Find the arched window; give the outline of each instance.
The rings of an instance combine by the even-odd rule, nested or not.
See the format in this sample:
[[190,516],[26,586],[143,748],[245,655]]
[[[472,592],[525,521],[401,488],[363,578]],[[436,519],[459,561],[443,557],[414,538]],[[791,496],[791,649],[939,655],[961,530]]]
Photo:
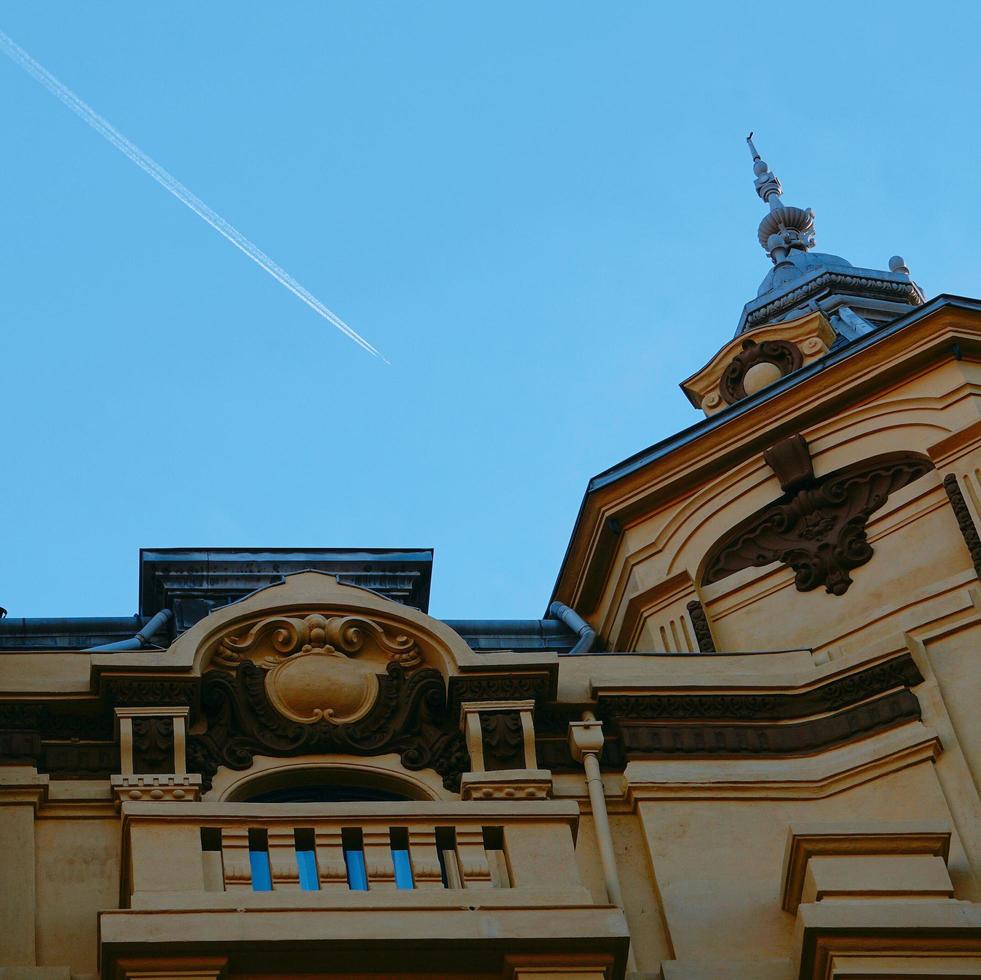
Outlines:
[[316,783],[307,785],[292,785],[257,793],[242,798],[242,802],[257,803],[317,803],[406,801],[413,798],[405,794],[379,788],[338,783]]

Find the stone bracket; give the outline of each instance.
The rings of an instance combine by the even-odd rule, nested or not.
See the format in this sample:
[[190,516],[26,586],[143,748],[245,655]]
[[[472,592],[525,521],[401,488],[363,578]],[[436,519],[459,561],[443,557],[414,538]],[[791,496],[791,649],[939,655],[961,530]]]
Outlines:
[[538,768],[533,717],[534,700],[462,702],[460,723],[471,759],[471,771],[462,777],[461,794],[463,799],[545,799],[551,797],[552,779],[550,771]]
[[157,707],[117,707],[115,711],[120,751],[120,773],[112,775],[110,779],[117,807],[125,800],[146,800],[195,801],[201,796],[201,775],[188,773],[186,757],[188,706]]

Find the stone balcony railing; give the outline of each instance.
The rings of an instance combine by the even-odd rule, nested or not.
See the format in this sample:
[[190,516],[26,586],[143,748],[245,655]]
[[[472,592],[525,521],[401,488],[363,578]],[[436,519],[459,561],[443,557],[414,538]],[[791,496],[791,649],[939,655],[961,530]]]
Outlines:
[[446,976],[482,976],[523,955],[602,964],[598,976],[622,977],[629,938],[621,910],[593,897],[581,879],[575,853],[578,805],[572,801],[526,800],[518,802],[417,802],[310,804],[124,802],[120,906],[99,916],[103,975],[128,976],[129,963],[153,964],[155,957],[219,957],[229,973],[253,970],[260,961],[281,969],[280,957],[288,958],[292,972],[308,972],[325,957],[359,971],[375,969],[392,976],[441,964]]
[[127,803],[123,806],[123,876],[121,905],[135,909],[186,907],[191,900],[211,907],[222,904],[218,894],[228,892],[235,907],[279,904],[269,896],[290,892],[290,903],[317,903],[326,897],[364,900],[364,893],[388,892],[406,899],[413,892],[434,893],[487,890],[540,891],[544,881],[549,893],[583,904],[591,901],[579,877],[573,849],[579,810],[574,803],[544,801],[515,803],[442,803],[420,802],[323,804]]

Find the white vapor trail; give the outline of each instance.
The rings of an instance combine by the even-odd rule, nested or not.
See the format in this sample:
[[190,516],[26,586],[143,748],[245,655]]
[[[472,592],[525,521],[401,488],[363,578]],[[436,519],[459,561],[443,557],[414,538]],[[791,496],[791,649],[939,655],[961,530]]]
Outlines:
[[167,190],[317,313],[370,354],[387,361],[377,348],[361,336],[227,221],[197,197],[185,186],[121,133],[5,34],[0,30],[0,47],[7,56],[31,75],[85,122]]

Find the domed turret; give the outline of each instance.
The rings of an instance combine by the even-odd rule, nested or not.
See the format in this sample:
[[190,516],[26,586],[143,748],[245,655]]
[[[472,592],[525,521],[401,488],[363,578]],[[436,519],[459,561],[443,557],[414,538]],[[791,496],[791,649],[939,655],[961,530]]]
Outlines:
[[840,256],[815,251],[814,210],[785,204],[782,199],[783,189],[779,180],[761,157],[750,134],[747,141],[753,160],[754,185],[759,196],[770,209],[758,226],[758,240],[774,265],[757,290],[757,299],[745,305],[736,335],[758,327],[798,317],[805,313],[819,310],[828,317],[839,337],[850,340],[888,322],[924,301],[923,293],[912,280],[903,260],[898,255],[889,260],[889,272],[857,268]]

